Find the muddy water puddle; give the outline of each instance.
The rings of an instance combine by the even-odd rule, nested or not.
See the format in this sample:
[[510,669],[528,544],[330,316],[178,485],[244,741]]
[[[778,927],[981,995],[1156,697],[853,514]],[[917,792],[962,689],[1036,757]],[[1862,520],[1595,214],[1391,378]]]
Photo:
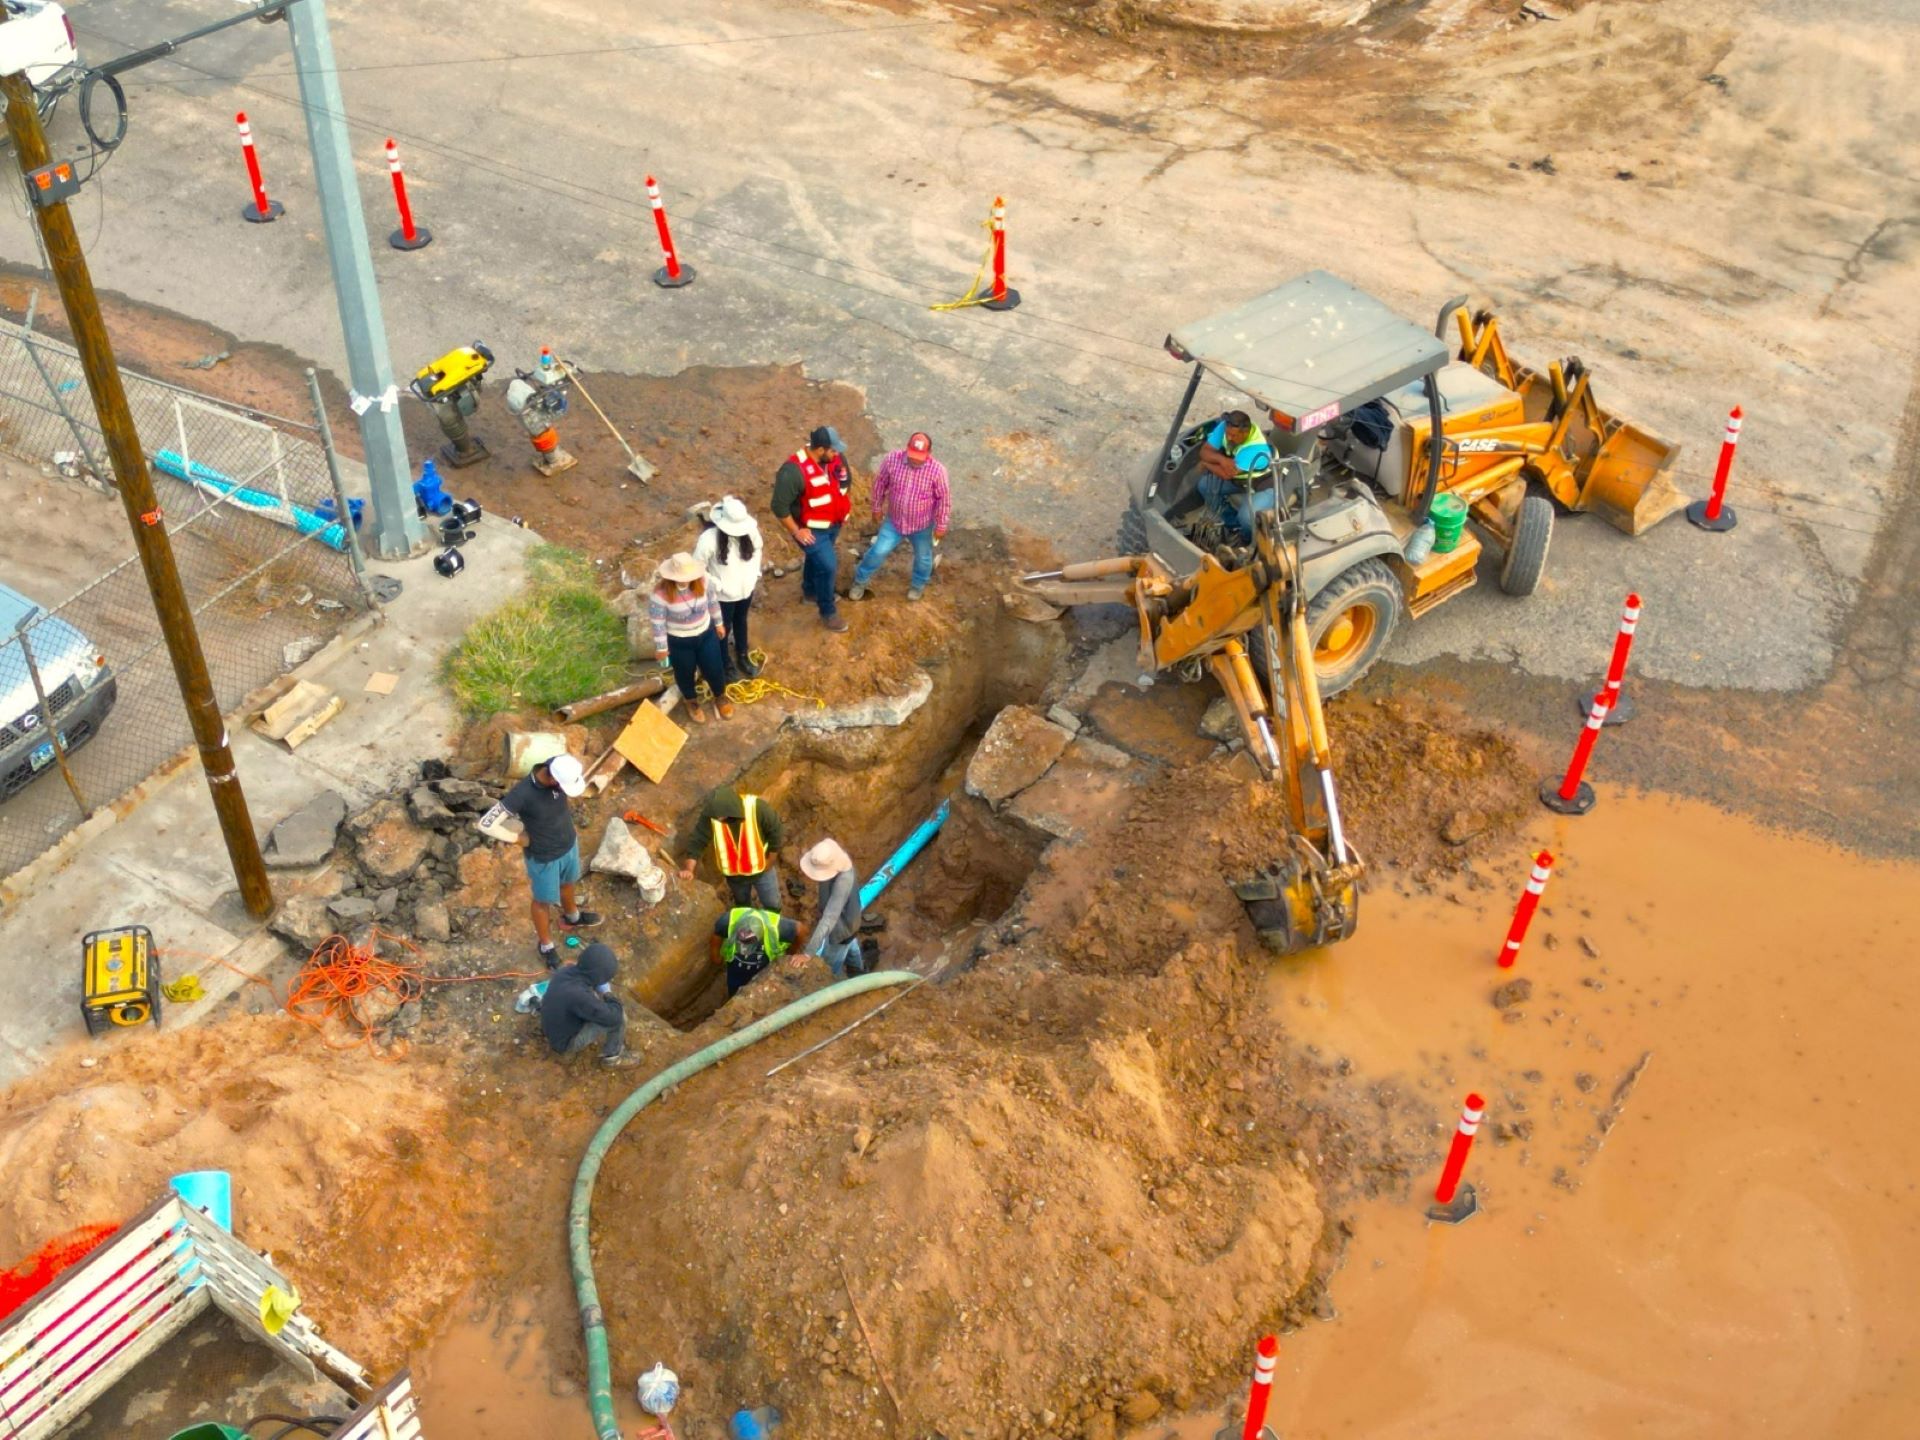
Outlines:
[[[1433,1165],[1469,1088],[1490,1102],[1468,1170],[1483,1212],[1456,1229],[1423,1222],[1434,1174],[1419,1175],[1414,1197],[1361,1207],[1347,1262],[1330,1287],[1337,1317],[1284,1339],[1271,1421],[1287,1437],[1428,1435],[1450,1426],[1493,1437],[1753,1434],[1839,1436],[1913,1434],[1920,1409],[1920,1309],[1911,1302],[1920,1280],[1920,1133],[1909,1113],[1920,1088],[1919,866],[1874,863],[1758,828],[1702,805],[1608,793],[1588,818],[1540,823],[1528,837],[1560,858],[1516,975],[1533,980],[1532,998],[1503,1012],[1491,1005],[1495,955],[1528,863],[1518,848],[1497,887],[1454,900],[1369,894],[1357,937],[1334,953],[1275,966],[1269,997],[1296,1037],[1352,1061],[1359,1076],[1400,1079],[1438,1124]],[[1213,1437],[1216,1414],[1140,1430],[1140,1436]]]
[[[584,1390],[555,1366],[549,1351],[546,1330],[523,1301],[499,1309],[474,1311],[447,1329],[413,1365],[413,1382],[420,1399],[422,1424],[425,1434],[455,1436],[465,1440],[562,1440],[566,1437],[590,1437],[593,1431]],[[632,1379],[616,1376],[615,1403],[625,1431],[637,1434],[651,1423],[632,1401]]]

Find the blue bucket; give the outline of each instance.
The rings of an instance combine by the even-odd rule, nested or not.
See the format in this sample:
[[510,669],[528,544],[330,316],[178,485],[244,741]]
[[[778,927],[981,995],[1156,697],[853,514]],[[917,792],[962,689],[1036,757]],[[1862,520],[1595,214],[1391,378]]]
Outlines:
[[208,1170],[180,1174],[171,1178],[170,1187],[187,1205],[204,1212],[220,1227],[230,1232],[232,1219],[232,1186],[230,1174],[224,1171]]

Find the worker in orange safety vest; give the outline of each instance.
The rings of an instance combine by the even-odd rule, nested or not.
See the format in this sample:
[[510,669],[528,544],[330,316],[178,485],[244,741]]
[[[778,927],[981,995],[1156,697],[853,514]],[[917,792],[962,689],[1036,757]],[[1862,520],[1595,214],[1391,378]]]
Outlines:
[[692,881],[699,856],[705,852],[726,883],[733,907],[752,907],[777,912],[783,907],[775,856],[783,841],[783,830],[779,814],[758,795],[742,795],[729,785],[713,789],[681,846],[684,862],[679,872],[682,880]]

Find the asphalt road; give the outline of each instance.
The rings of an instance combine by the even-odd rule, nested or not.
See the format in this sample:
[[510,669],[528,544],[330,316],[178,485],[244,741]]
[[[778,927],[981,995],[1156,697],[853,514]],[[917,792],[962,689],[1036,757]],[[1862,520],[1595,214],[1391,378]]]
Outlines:
[[[1648,600],[1635,663],[1646,674],[1699,686],[1792,690],[1825,676],[1885,507],[1905,482],[1889,472],[1912,367],[1915,138],[1914,18],[1877,4],[1744,6],[1739,31],[1706,0],[1590,6],[1565,22],[1477,37],[1397,35],[1317,52],[1284,77],[1226,79],[1182,71],[1149,50],[1093,53],[1035,23],[976,29],[958,12],[751,0],[620,5],[551,0],[499,7],[333,0],[335,34],[374,236],[392,227],[382,140],[403,144],[416,211],[439,238],[411,255],[374,242],[396,365],[404,374],[454,344],[481,338],[516,365],[556,342],[593,367],[670,373],[685,365],[789,362],[863,388],[884,436],[934,430],[968,512],[1051,535],[1074,558],[1104,552],[1125,476],[1157,445],[1184,378],[1158,346],[1169,330],[1318,265],[1337,270],[1421,321],[1461,290],[1503,311],[1515,349],[1532,360],[1582,353],[1615,409],[1683,444],[1682,487],[1702,489],[1729,405],[1747,410],[1733,536],[1704,537],[1677,518],[1635,541],[1586,516],[1560,526],[1542,593],[1519,603],[1486,584],[1402,633],[1398,660],[1504,660],[1536,675],[1585,677],[1601,662],[1625,590]],[[340,368],[341,353],[283,29],[248,24],[129,76],[132,134],[76,207],[100,283]],[[177,0],[87,0],[72,11],[87,54],[108,55],[205,22],[217,7]],[[1007,315],[929,310],[963,291],[980,257],[986,205],[1008,196],[1013,274],[1028,303]],[[646,280],[659,261],[640,182],[658,172],[696,284],[669,294]],[[233,111],[248,109],[283,222],[246,226]],[[19,211],[0,225],[0,256],[31,261],[34,242]]]

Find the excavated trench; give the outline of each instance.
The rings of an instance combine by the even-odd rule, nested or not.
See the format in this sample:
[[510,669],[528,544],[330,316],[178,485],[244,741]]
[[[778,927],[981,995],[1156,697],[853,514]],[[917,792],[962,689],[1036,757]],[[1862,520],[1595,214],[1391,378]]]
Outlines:
[[[943,800],[951,804],[945,826],[867,911],[885,927],[867,941],[885,967],[931,970],[964,961],[978,935],[1014,903],[1047,838],[996,814],[962,787],[969,759],[996,714],[1007,705],[1031,703],[1047,688],[1065,654],[1058,629],[1024,623],[993,607],[990,615],[958,628],[947,650],[920,662],[934,682],[926,702],[900,725],[835,729],[782,728],[770,746],[729,778],[738,790],[762,796],[781,816],[786,837],[779,858],[786,912],[807,921],[815,910],[814,885],[799,874],[798,857],[817,840],[830,836],[847,848],[863,878],[870,877]],[[722,900],[716,888],[710,902],[670,916],[653,935],[649,965],[634,988],[657,1015],[678,1027],[690,1029],[726,1003],[724,975],[709,959],[708,939]]]

